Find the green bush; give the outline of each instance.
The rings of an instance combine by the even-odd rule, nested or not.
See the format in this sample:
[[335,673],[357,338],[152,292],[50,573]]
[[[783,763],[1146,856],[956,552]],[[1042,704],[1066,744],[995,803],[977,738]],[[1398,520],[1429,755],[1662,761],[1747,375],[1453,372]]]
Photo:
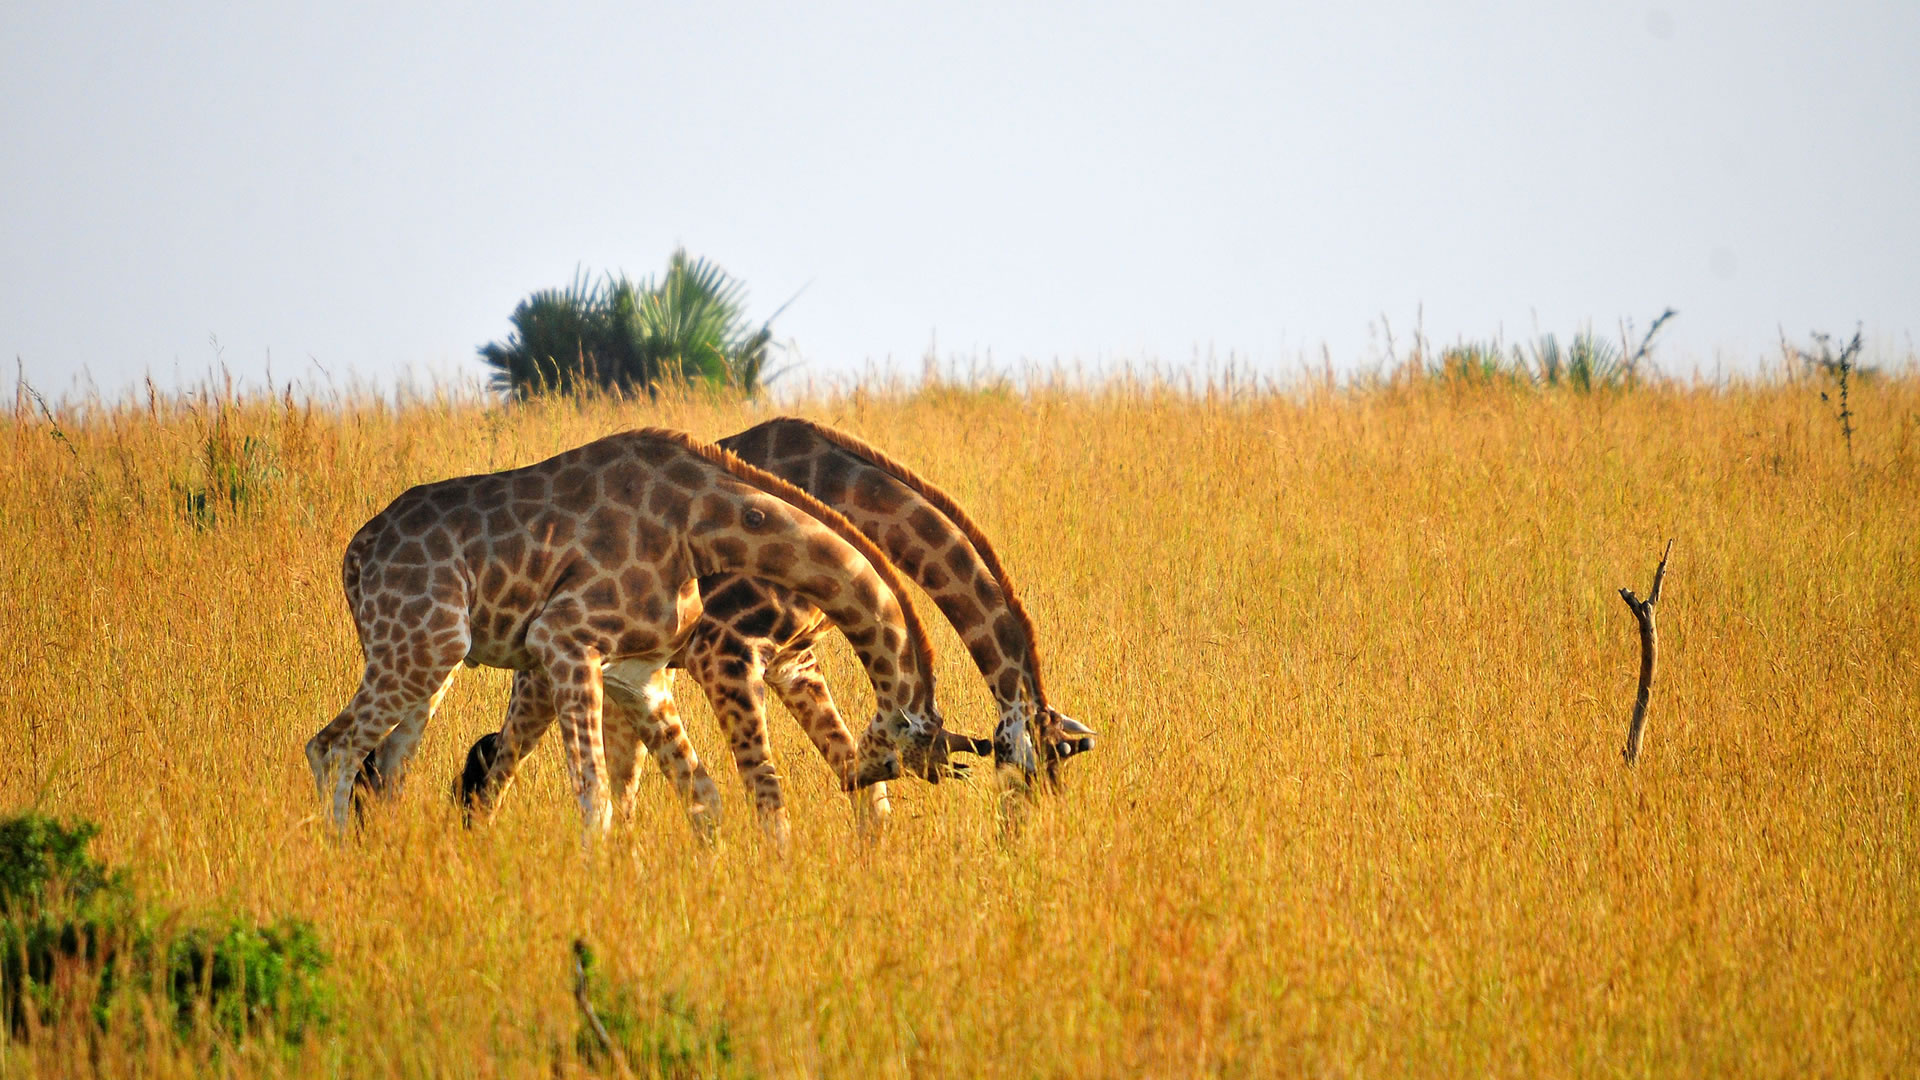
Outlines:
[[233,918],[218,926],[192,925],[177,933],[170,928],[177,920],[140,908],[125,883],[125,874],[94,861],[85,850],[99,828],[88,822],[69,825],[31,813],[0,820],[0,1006],[10,1030],[20,1037],[83,1011],[102,1028],[115,1007],[134,995],[153,993],[162,1012],[173,1017],[177,1034],[189,1035],[202,1015],[211,1027],[237,1039],[261,1033],[294,1042],[327,1023],[331,993],[323,974],[329,960],[310,924],[286,918],[264,927]]
[[10,916],[37,910],[48,902],[48,889],[52,885],[69,901],[83,904],[100,893],[122,890],[124,875],[112,872],[89,856],[86,849],[99,830],[97,826],[85,821],[69,827],[51,818],[31,813],[0,820],[0,915]]
[[1533,381],[1517,350],[1510,358],[1497,343],[1467,342],[1442,350],[1438,368],[1431,372],[1433,377],[1445,381],[1470,385],[1525,384]]
[[233,1038],[269,1029],[279,1037],[297,1043],[311,1030],[326,1025],[331,994],[323,975],[329,959],[311,925],[301,920],[283,918],[265,927],[235,919],[218,929],[194,928],[169,943],[166,954],[167,990],[177,1023],[184,1030],[191,1027],[195,1014],[204,1007],[211,1025]]
[[638,1075],[674,1078],[750,1077],[753,1071],[736,1062],[729,1027],[724,1018],[708,1018],[683,996],[670,990],[659,999],[657,1007],[649,1007],[628,987],[608,988],[596,970],[592,953],[583,943],[575,943],[577,991],[592,1012],[583,1018],[574,1044],[577,1055],[591,1065],[604,1068],[612,1064],[605,1045],[590,1023],[596,1018],[605,1031],[608,1041],[630,1070]]
[[679,383],[733,388],[755,394],[769,377],[764,370],[771,343],[770,320],[756,327],[745,316],[745,287],[713,264],[676,249],[662,279],[632,282],[623,275],[609,275],[598,285],[580,273],[565,290],[540,290],[518,305],[510,318],[514,329],[507,339],[480,347],[480,356],[494,371],[492,386],[517,399],[544,393],[569,394],[592,390],[628,395],[655,394],[662,385]]
[[1543,334],[1532,347],[1534,376],[1542,384],[1549,387],[1567,386],[1578,392],[1617,388],[1626,382],[1628,373],[1619,346],[1588,331],[1575,335],[1563,349],[1554,334]]
[[1567,388],[1579,393],[1626,388],[1641,380],[1640,363],[1649,359],[1657,335],[1678,313],[1668,308],[1652,321],[1636,349],[1631,346],[1633,322],[1623,322],[1620,343],[1587,330],[1576,334],[1564,344],[1553,333],[1540,334],[1531,342],[1506,349],[1498,342],[1464,342],[1441,350],[1436,364],[1422,345],[1414,357],[1413,370],[1431,379],[1457,385],[1529,385],[1550,389]]

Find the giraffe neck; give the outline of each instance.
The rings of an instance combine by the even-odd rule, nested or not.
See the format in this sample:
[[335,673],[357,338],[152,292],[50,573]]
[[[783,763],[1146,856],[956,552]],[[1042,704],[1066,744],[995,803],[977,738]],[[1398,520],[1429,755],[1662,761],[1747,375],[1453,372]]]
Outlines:
[[721,445],[839,510],[932,598],[959,635],[994,698],[1003,719],[1045,707],[1030,624],[985,537],[945,493],[875,449],[807,421],[781,417],[720,441]]
[[848,638],[873,686],[882,714],[911,727],[922,721],[937,723],[931,646],[906,594],[905,582],[876,546],[835,511],[783,481],[729,456],[729,461],[712,460],[723,468],[722,482],[689,496],[687,538],[696,574],[738,573],[781,585],[819,608]]
[[696,570],[702,576],[724,573],[747,575],[784,587],[821,610],[848,639],[874,689],[881,711],[926,711],[932,700],[932,673],[922,667],[899,598],[859,552],[830,534],[808,529],[803,522],[770,537],[725,533],[694,539],[690,545]]

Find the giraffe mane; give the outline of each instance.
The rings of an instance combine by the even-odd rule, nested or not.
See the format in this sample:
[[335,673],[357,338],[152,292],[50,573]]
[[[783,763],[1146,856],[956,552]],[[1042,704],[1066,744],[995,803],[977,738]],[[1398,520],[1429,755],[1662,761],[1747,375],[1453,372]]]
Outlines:
[[711,463],[743,481],[812,515],[856,550],[871,564],[879,578],[895,595],[911,643],[931,695],[935,670],[934,655],[929,637],[910,596],[904,576],[878,546],[840,513],[804,490],[771,473],[750,464],[724,448],[676,430],[647,427],[631,433],[636,437],[672,444]]
[[1047,708],[1047,700],[1041,676],[1041,661],[1035,627],[993,545],[976,523],[946,492],[874,446],[839,430],[800,417],[781,417],[772,422],[799,425],[825,441],[887,472],[925,500],[954,524],[974,548],[999,585],[1003,596],[1025,637],[1036,707]]

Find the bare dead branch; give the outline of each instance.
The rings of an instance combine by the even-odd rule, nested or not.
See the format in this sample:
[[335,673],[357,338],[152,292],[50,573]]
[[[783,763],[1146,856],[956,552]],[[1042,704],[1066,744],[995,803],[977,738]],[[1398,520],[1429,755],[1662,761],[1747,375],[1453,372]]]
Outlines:
[[581,938],[573,941],[573,955],[574,997],[577,1005],[602,1052],[612,1061],[621,1066],[624,1074],[624,1060],[594,1008],[589,997],[587,968],[590,961],[586,943]]
[[[1624,366],[1629,375],[1634,373],[1639,362],[1647,357],[1655,337],[1665,324],[1678,314],[1675,309],[1667,308],[1652,322],[1636,349],[1628,353]],[[1622,340],[1624,345],[1631,347],[1631,342]]]
[[1633,614],[1638,625],[1642,649],[1639,683],[1626,743],[1622,753],[1625,764],[1631,766],[1635,764],[1639,755],[1650,692],[1655,673],[1658,640],[1654,610],[1660,597],[1664,577],[1674,540],[1670,538],[1657,568],[1647,599],[1642,601],[1628,588],[1620,588],[1619,593]]

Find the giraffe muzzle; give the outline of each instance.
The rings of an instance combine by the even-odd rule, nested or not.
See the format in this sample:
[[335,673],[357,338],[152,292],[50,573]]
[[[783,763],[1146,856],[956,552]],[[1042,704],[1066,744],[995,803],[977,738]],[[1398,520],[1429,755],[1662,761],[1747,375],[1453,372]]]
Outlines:
[[861,764],[851,783],[845,789],[850,792],[869,787],[877,784],[899,779],[902,774],[900,758],[897,753],[889,751],[884,757]]

